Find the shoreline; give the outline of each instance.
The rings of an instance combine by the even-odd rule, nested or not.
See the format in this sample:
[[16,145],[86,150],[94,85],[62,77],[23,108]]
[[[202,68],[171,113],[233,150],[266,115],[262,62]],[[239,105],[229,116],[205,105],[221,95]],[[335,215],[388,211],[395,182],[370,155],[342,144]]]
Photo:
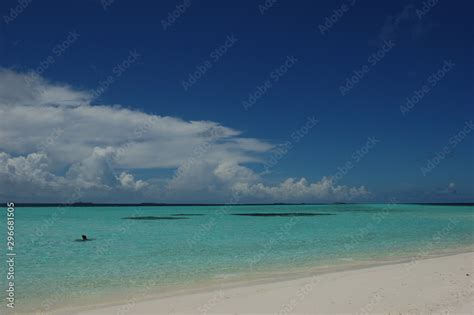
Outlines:
[[[156,294],[153,289],[144,295],[130,293],[128,298],[115,299],[104,303],[78,307],[70,307],[64,306],[52,311],[51,314],[119,314],[129,308],[133,308],[125,313],[135,314],[134,309],[138,314],[153,313],[155,308],[173,304],[177,301],[189,301],[190,303],[196,299],[194,309],[184,309],[180,311],[178,302],[175,312],[180,313],[195,313],[199,311],[195,308],[207,304],[199,303],[199,301],[214,303],[218,299],[220,304],[228,304],[221,295],[236,292],[254,292],[250,295],[258,294],[260,286],[270,290],[286,285],[293,286],[296,294],[298,290],[296,283],[309,283],[315,279],[320,283],[326,278],[339,277],[338,275],[348,274],[365,274],[377,269],[398,269],[413,265],[411,268],[417,269],[419,265],[426,265],[428,270],[432,264],[436,265],[445,260],[453,260],[449,265],[454,263],[461,264],[458,257],[469,257],[470,266],[461,266],[465,269],[472,269],[466,272],[473,276],[474,254],[472,247],[460,251],[449,250],[442,253],[429,253],[427,256],[412,260],[417,257],[412,256],[388,261],[372,261],[368,263],[341,264],[329,269],[318,267],[310,269],[282,271],[278,274],[274,273],[270,274],[266,277],[262,277],[233,280],[220,280],[216,283],[209,282],[192,287],[185,287]],[[354,286],[361,281],[352,282],[340,283],[340,287]],[[285,296],[275,296],[274,300],[279,301],[284,300]],[[224,312],[234,312],[233,308],[228,310]],[[473,283],[471,279],[471,295]],[[152,307],[148,313],[147,307]],[[213,310],[209,310],[204,313],[213,312]],[[440,268],[447,267],[441,264]],[[272,309],[272,313],[278,312]],[[416,271],[412,273],[419,275]],[[255,305],[261,307],[265,305]],[[162,310],[167,313],[170,311]],[[389,272],[386,276],[390,276]]]

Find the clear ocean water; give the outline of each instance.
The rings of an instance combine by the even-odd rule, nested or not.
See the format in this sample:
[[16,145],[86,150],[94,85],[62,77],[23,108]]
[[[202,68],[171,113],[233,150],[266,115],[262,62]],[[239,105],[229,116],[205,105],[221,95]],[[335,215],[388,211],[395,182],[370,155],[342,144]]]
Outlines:
[[[17,310],[46,312],[66,304],[100,303],[114,296],[129,296],[142,297],[141,292],[161,293],[174,288],[190,287],[202,283],[217,283],[250,278],[258,279],[319,266],[321,271],[335,267],[376,261],[380,262],[468,250],[474,248],[474,206],[406,205],[336,205],[185,206],[137,207],[43,207],[32,208],[20,207],[15,208],[16,250],[15,282]],[[254,213],[313,213],[330,215],[296,216],[241,216],[232,214],[249,214]],[[2,287],[6,287],[6,268],[1,267]],[[95,240],[86,242],[75,241],[83,234]],[[7,243],[2,240],[0,248],[5,257]],[[2,222],[6,221],[5,211],[2,211]],[[150,217],[141,220],[125,218]]]

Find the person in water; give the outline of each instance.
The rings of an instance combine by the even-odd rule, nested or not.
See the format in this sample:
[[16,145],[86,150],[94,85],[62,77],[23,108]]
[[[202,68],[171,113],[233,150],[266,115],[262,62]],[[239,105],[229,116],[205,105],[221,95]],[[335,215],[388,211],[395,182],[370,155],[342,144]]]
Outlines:
[[86,235],[82,235],[82,239],[83,241],[87,241],[88,239]]

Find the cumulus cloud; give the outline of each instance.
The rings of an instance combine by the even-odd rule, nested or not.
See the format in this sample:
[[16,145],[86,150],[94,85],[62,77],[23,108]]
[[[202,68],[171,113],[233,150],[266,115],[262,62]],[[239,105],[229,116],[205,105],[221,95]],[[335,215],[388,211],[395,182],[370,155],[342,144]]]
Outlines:
[[[241,132],[212,121],[187,121],[174,117],[154,115],[116,105],[93,104],[90,92],[77,90],[67,85],[53,83],[33,73],[20,73],[10,70],[0,69],[0,150],[0,198],[18,198],[22,201],[62,201],[79,190],[79,199],[90,201],[129,201],[132,196],[142,201],[176,201],[180,202],[213,201],[225,202],[232,193],[239,193],[247,201],[297,201],[344,200],[368,196],[365,187],[349,187],[337,185],[329,178],[323,178],[320,182],[310,183],[303,179],[289,179],[275,186],[267,186],[264,179],[251,168],[250,164],[264,163],[265,155],[275,146],[262,140],[242,136]],[[146,179],[138,178],[137,173],[148,174]]]
[[7,105],[39,106],[44,105],[76,106],[84,104],[89,104],[92,98],[91,94],[85,91],[77,91],[66,85],[52,84],[34,72],[24,73],[20,73],[7,69],[0,69],[0,104]]
[[129,189],[136,190],[141,190],[149,185],[148,184],[148,183],[142,180],[135,180],[134,176],[133,175],[126,172],[122,172],[119,177],[118,179],[122,187]]
[[8,154],[4,152],[0,152],[0,172],[3,179],[17,180],[32,183],[39,186],[46,186],[59,184],[57,178],[49,171],[50,163],[45,153],[32,153],[26,156],[12,157]]
[[350,200],[366,197],[370,195],[369,191],[363,186],[357,187],[352,187],[341,185],[336,185],[331,177],[323,177],[319,182],[310,183],[304,178],[297,180],[289,178],[278,185],[272,186],[267,186],[262,183],[255,184],[241,183],[235,186],[234,189],[244,196],[249,196],[258,198],[262,200],[278,200],[290,202],[309,202],[317,200],[333,201]]

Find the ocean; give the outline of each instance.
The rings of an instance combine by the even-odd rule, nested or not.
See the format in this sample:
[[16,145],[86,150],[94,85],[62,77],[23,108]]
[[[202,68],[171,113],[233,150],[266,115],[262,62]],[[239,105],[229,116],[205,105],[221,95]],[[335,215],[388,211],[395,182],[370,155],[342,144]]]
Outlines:
[[[409,261],[425,257],[472,250],[474,246],[474,206],[417,205],[334,204],[330,205],[262,205],[228,206],[71,207],[15,207],[15,294],[17,311],[45,313],[66,306],[117,301],[135,300],[185,289],[246,281],[265,281],[306,272],[326,272],[336,269],[405,260]],[[1,267],[2,287],[6,287],[6,268]],[[2,225],[6,236],[6,211],[2,211]],[[4,256],[7,250],[5,238],[0,247]],[[78,241],[84,233],[91,241]]]

